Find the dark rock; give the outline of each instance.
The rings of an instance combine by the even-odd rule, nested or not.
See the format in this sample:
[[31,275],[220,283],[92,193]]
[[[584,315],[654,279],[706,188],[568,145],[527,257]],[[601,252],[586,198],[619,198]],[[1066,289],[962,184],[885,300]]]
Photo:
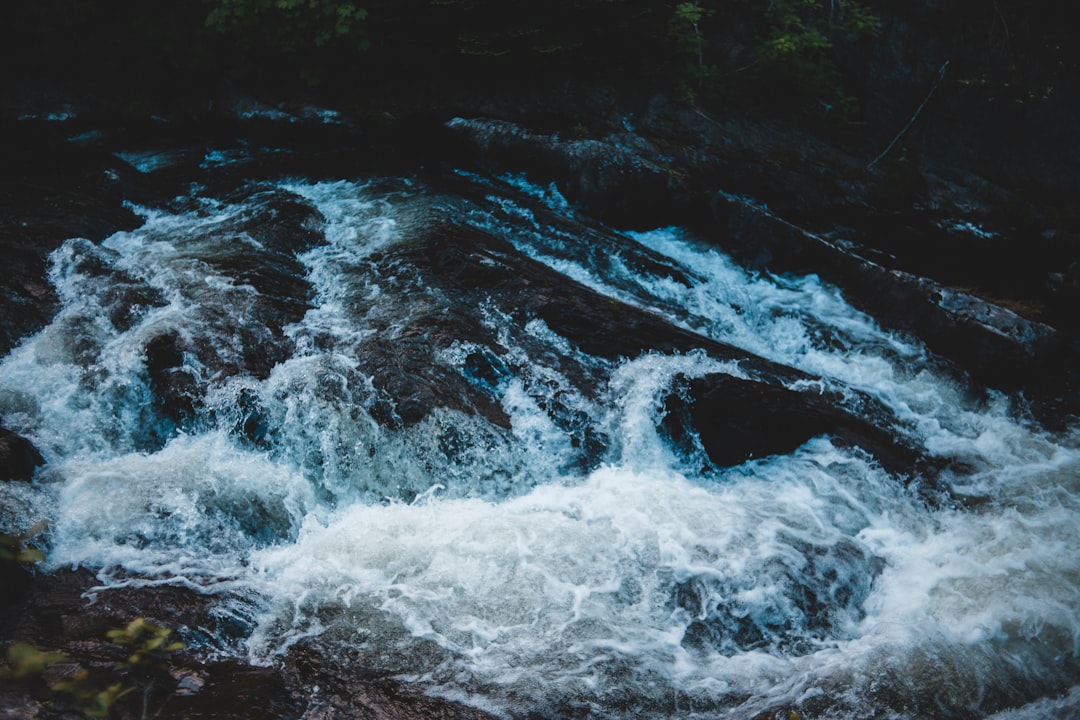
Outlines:
[[[447,701],[425,697],[417,691],[306,645],[296,645],[277,667],[257,667],[235,659],[220,659],[221,649],[208,644],[240,640],[228,627],[228,619],[211,611],[217,599],[186,588],[165,586],[102,589],[89,571],[79,569],[34,576],[25,593],[0,614],[0,643],[24,642],[46,651],[63,653],[68,660],[57,668],[70,673],[79,668],[90,669],[103,688],[117,680],[137,689],[114,703],[109,717],[126,720],[150,716],[169,719],[242,720],[253,718],[343,718],[370,717],[416,720],[436,719],[486,720],[490,715]],[[68,697],[36,679],[0,678],[0,706],[13,717],[80,718]],[[136,673],[121,666],[132,651],[107,639],[109,630],[126,627],[135,618],[172,630],[189,648],[162,656],[156,666]]]
[[310,688],[317,685],[319,689],[318,697],[310,696],[305,716],[327,720],[344,720],[359,717],[395,720],[492,720],[492,716],[480,710],[425,696],[407,685],[381,676],[378,672],[357,665],[352,658],[331,656],[314,649],[308,644],[301,643],[292,647],[285,661],[283,673],[292,688]]
[[279,255],[292,258],[325,242],[320,229],[324,220],[318,211],[298,198],[283,191],[273,191],[265,194],[260,204],[260,213],[243,224],[240,229],[266,249]]
[[[378,336],[363,344],[362,364],[374,377],[375,386],[392,397],[402,421],[419,419],[433,407],[443,406],[480,414],[499,425],[508,426],[509,421],[498,402],[500,382],[520,370],[499,359],[506,353],[495,331],[481,323],[474,310],[484,304],[512,317],[508,339],[526,349],[535,364],[555,367],[588,397],[601,385],[603,373],[567,353],[556,350],[523,330],[528,321],[539,318],[583,351],[606,360],[635,357],[650,349],[660,352],[696,348],[704,339],[673,327],[658,317],[600,296],[519,252],[512,245],[483,231],[437,215],[424,222],[422,232],[388,253],[381,261],[380,277],[397,277],[399,282],[426,287],[435,293],[439,304],[428,308],[429,298],[412,296],[421,306],[394,311],[397,315],[412,318],[407,327],[391,336]],[[486,347],[487,370],[477,364],[476,358],[459,372],[431,362],[434,357],[457,342]]]
[[600,139],[563,139],[556,134],[537,133],[509,122],[497,120],[456,118],[447,124],[467,147],[470,154],[478,152],[486,169],[498,172],[527,170],[530,174],[553,178],[567,198],[579,204],[596,217],[630,226],[656,226],[658,218],[671,218],[672,197],[679,194],[679,176],[666,167],[659,153],[641,136],[629,133],[615,133]]
[[113,327],[122,332],[129,330],[144,316],[147,309],[165,305],[164,300],[159,292],[141,283],[117,283],[111,285],[101,297],[102,304]]
[[20,599],[31,586],[32,578],[30,571],[17,562],[6,560],[0,560],[0,609],[4,608]]
[[245,720],[256,717],[271,718],[299,718],[303,716],[303,708],[286,683],[280,671],[272,668],[254,667],[241,662],[227,660],[174,669],[170,674],[174,680],[172,694],[161,699],[155,713],[156,717],[192,720],[203,718],[207,720]]
[[[793,451],[813,437],[829,435],[837,444],[861,448],[892,473],[903,475],[912,473],[921,465],[918,451],[904,446],[902,438],[896,432],[879,427],[844,407],[844,400],[835,392],[799,391],[722,374],[711,374],[686,381],[666,399],[663,426],[678,446],[691,453],[698,442],[712,463],[720,467],[740,464],[752,459]],[[878,417],[889,428],[886,410],[877,408]]]
[[[412,425],[437,406],[481,415],[505,428],[510,424],[499,402],[502,388],[509,378],[526,376],[534,367],[550,367],[586,398],[598,395],[616,362],[649,353],[682,354],[702,350],[715,359],[737,361],[747,380],[717,374],[692,382],[668,399],[666,430],[689,451],[691,435],[699,438],[714,465],[738,464],[753,457],[788,452],[815,435],[830,434],[838,443],[862,448],[893,473],[911,475],[920,454],[904,443],[907,432],[881,404],[847,387],[844,393],[786,389],[793,386],[816,387],[813,377],[679,327],[659,315],[597,293],[516,250],[508,241],[454,220],[442,210],[426,211],[414,234],[380,258],[377,275],[411,287],[426,287],[425,295],[404,295],[417,305],[394,309],[394,316],[411,318],[407,325],[392,335],[376,335],[362,345],[360,362],[386,400],[385,410],[375,412],[379,422]],[[571,433],[597,458],[604,443],[546,387],[540,387],[536,400],[558,426]],[[432,360],[456,343],[477,347],[457,370]],[[571,345],[570,352],[538,338],[523,329],[536,318]],[[509,320],[500,332],[479,321],[474,309],[482,305]],[[501,343],[508,342],[528,353],[530,361],[519,367]],[[595,235],[595,243],[613,249],[620,237]],[[658,262],[652,266],[658,273],[665,270]]]
[[1074,335],[1080,337],[1080,316],[1075,309],[1080,306],[1080,260],[1069,265],[1064,271],[1047,274],[1047,288],[1052,296],[1051,315],[1056,323]]
[[786,222],[759,205],[721,192],[715,197],[714,212],[718,224],[726,233],[725,244],[751,267],[776,272],[812,272],[845,289],[849,299],[888,326],[914,333],[936,352],[949,359],[983,383],[1007,391],[1026,391],[1042,398],[1073,398],[1070,388],[1076,388],[1080,355],[1072,342],[1047,325],[1031,321],[1007,309],[929,279],[885,267],[827,239]]
[[48,255],[66,239],[76,237],[98,240],[121,229],[131,229],[139,224],[138,218],[122,204],[123,199],[118,188],[117,161],[96,150],[79,148],[47,131],[3,126],[0,130],[5,136],[4,172],[0,177],[0,253],[5,269],[0,278],[0,300],[6,309],[0,322],[0,355],[5,354],[24,337],[41,329],[55,313],[59,303],[46,277]]
[[[444,340],[423,330],[423,333],[397,339],[389,344],[384,340],[364,343],[360,348],[362,368],[371,373],[373,383],[380,393],[382,399],[375,406],[373,414],[377,421],[392,427],[412,426],[424,419],[436,408],[448,408],[482,416],[496,425],[506,428],[510,425],[509,418],[495,397],[479,391],[462,376],[433,362],[433,354],[451,345],[451,335],[447,333]],[[459,325],[458,332],[452,334],[460,339],[475,338],[478,329]],[[450,329],[440,322],[439,334]]]
[[31,480],[37,467],[44,465],[45,461],[35,446],[28,440],[4,428],[0,428],[0,480],[16,480],[27,481]]
[[237,434],[256,446],[267,447],[267,437],[270,431],[270,427],[266,412],[257,395],[249,390],[245,389],[237,395],[236,404],[239,414],[239,419],[233,429],[234,434]]
[[[445,219],[430,225],[421,241],[402,251],[424,274],[425,280],[458,303],[471,308],[488,300],[517,320],[520,326],[535,318],[542,319],[550,329],[568,339],[581,351],[605,360],[632,359],[649,350],[664,353],[706,348],[717,357],[725,359],[746,359],[747,353],[676,327],[657,315],[603,296],[541,263],[526,257],[507,242],[483,231]],[[528,338],[520,337],[521,342],[529,344]],[[762,366],[773,367],[759,358]]]
[[464,314],[464,308],[455,302],[454,306],[415,315],[407,327],[395,337],[375,336],[358,347],[361,367],[371,375],[373,384],[382,397],[373,410],[376,420],[393,427],[411,426],[425,418],[435,408],[442,407],[479,415],[499,426],[508,428],[511,422],[497,399],[494,387],[478,388],[464,375],[437,362],[436,355],[457,342],[478,342],[495,345],[487,331]]
[[178,333],[171,332],[156,336],[149,341],[144,350],[148,379],[151,388],[163,414],[179,427],[183,427],[192,422],[203,403],[202,399],[204,391],[196,381],[190,370],[184,368],[183,343]]
[[[787,216],[803,219],[823,213],[833,219],[841,212],[854,207],[863,207],[870,188],[864,168],[866,162],[844,146],[828,142],[803,128],[763,118],[706,111],[673,102],[663,94],[657,94],[649,102],[638,123],[639,130],[661,150],[671,171],[682,177],[682,183],[694,196],[682,204],[679,217],[670,222],[686,224],[687,209],[692,211],[716,189],[757,197]],[[695,222],[698,214],[692,213],[689,222]]]

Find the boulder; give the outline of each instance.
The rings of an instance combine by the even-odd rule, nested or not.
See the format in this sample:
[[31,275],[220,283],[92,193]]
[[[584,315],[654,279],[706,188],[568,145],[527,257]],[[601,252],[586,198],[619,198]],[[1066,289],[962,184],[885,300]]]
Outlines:
[[183,427],[192,422],[203,403],[204,388],[200,386],[192,372],[184,367],[183,349],[184,343],[176,331],[157,335],[147,342],[144,351],[149,384],[162,414],[178,427]]
[[27,481],[31,480],[36,469],[45,464],[44,458],[33,444],[27,439],[4,428],[0,427],[0,480],[8,480]]
[[796,391],[783,386],[750,381],[729,375],[714,373],[700,378],[684,379],[667,398],[662,426],[679,448],[692,455],[698,442],[712,464],[720,467],[737,465],[750,460],[793,451],[811,438],[826,435],[839,445],[862,449],[891,473],[909,476],[918,469],[927,470],[917,450],[905,443],[903,435],[892,429],[886,411],[879,406],[876,414],[886,422],[882,428],[844,407],[844,399],[834,392]]

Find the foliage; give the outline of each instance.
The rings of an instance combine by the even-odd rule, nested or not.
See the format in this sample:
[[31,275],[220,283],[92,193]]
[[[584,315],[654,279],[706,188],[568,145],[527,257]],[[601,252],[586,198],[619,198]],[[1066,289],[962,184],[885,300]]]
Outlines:
[[47,669],[55,664],[69,662],[68,656],[58,653],[42,651],[25,642],[15,642],[7,648],[6,656],[8,667],[0,670],[0,678],[7,678],[22,680],[39,676]]
[[144,618],[136,618],[123,628],[109,631],[106,636],[112,642],[133,648],[126,662],[118,666],[121,670],[154,669],[164,667],[165,655],[187,647],[182,641],[168,642],[173,630],[147,623]]
[[518,65],[525,63],[538,67],[549,67],[571,63],[578,72],[585,72],[600,66],[590,54],[602,48],[610,53],[603,61],[618,64],[622,50],[611,51],[626,44],[640,44],[638,19],[653,12],[651,5],[637,0],[553,0],[544,4],[530,0],[427,0],[427,8],[418,11],[438,18],[439,25],[431,29],[438,35],[445,33],[459,55],[472,58],[502,58],[500,62]]
[[242,42],[251,45],[265,44],[271,49],[292,54],[338,45],[355,50],[365,50],[369,44],[364,24],[368,12],[350,0],[204,0],[209,7],[205,25],[213,30],[237,35]]
[[702,21],[716,14],[714,10],[702,7],[699,0],[692,2],[681,2],[676,5],[669,23],[669,36],[673,39],[676,50],[684,62],[684,77],[677,83],[676,96],[682,101],[688,104],[694,104],[701,90],[712,85],[720,73],[716,67],[705,63],[706,42],[702,30]]
[[[852,43],[875,37],[881,30],[881,19],[859,0],[772,0],[765,2],[750,0],[684,0],[673,4],[668,22],[668,39],[681,64],[676,86],[676,95],[688,103],[721,99],[725,92],[732,92],[740,79],[756,101],[773,101],[776,106],[844,120],[855,110],[855,103],[844,90],[844,83],[833,57],[837,43]],[[732,48],[746,46],[744,56],[736,63],[724,57]]]
[[776,75],[783,95],[802,99],[803,104],[816,108],[821,114],[842,120],[848,119],[856,109],[856,101],[845,92],[839,71],[830,56],[834,43],[841,38],[860,40],[877,36],[881,30],[881,20],[858,0],[830,0],[828,8],[819,0],[772,0],[768,12],[769,32],[760,49],[761,58],[768,69]]
[[[198,95],[223,87],[290,95],[298,79],[350,97],[383,89],[396,93],[409,90],[520,86],[568,79],[636,84],[640,87],[664,87],[691,103],[725,102],[742,92],[751,103],[770,102],[785,109],[794,103],[819,109],[842,105],[844,82],[834,63],[835,48],[874,34],[881,25],[867,0],[554,0],[542,4],[531,0],[185,0],[164,4],[117,0],[99,7],[68,0],[10,4],[6,36],[13,65],[51,63],[49,73],[79,73],[79,83],[147,83],[151,88],[167,78]],[[109,53],[97,52],[107,37]]]
[[[730,77],[752,66],[755,71],[744,76],[758,97],[776,97],[784,107],[812,108],[818,113],[844,118],[855,108],[832,57],[835,45],[873,37],[881,28],[881,21],[863,0],[674,0],[552,0],[544,4],[529,0],[364,0],[362,9],[355,0],[200,0],[208,6],[207,27],[234,37],[255,56],[274,52],[292,59],[285,69],[315,80],[355,65],[362,49],[373,48],[378,54],[367,67],[384,73],[387,66],[402,74],[407,67],[427,78],[444,74],[458,82],[475,78],[520,79],[523,74],[571,73],[573,77],[667,77],[676,95],[690,104],[713,99],[730,89]],[[733,68],[729,53],[732,46],[747,47],[752,59]]]
[[[121,683],[92,677],[88,670],[79,667],[73,674],[56,677],[47,684],[53,692],[65,694],[77,709],[88,717],[106,717],[116,701],[134,689]],[[60,653],[43,651],[26,642],[16,642],[9,646],[6,653],[8,667],[0,672],[0,677],[26,681],[42,678],[55,666],[72,663],[71,659]]]
[[46,527],[46,521],[40,521],[28,530],[17,535],[0,534],[0,561],[11,562],[21,565],[32,565],[44,561],[45,555],[43,551],[28,544],[33,538],[41,533]]
[[370,46],[366,26],[368,11],[351,0],[202,0],[209,8],[205,22],[207,28],[232,40],[245,57],[229,63],[233,70],[260,76],[273,75],[276,81],[298,78],[311,87],[318,86],[333,70],[340,58],[358,55]]
[[923,3],[912,7],[897,0],[884,0],[887,6],[927,35],[943,35],[953,39],[954,51],[952,55],[954,78],[972,94],[981,95],[991,102],[1000,101],[1023,105],[1045,101],[1062,92],[1075,92],[1080,74],[1080,44],[1075,41],[1076,29],[1074,5],[1056,0],[954,0],[948,3]]
[[122,628],[111,630],[105,635],[108,640],[129,650],[126,659],[105,669],[92,670],[79,666],[69,673],[50,672],[55,666],[75,663],[68,657],[59,653],[40,650],[29,643],[17,642],[9,646],[6,653],[8,667],[0,672],[0,677],[23,681],[46,679],[49,689],[66,697],[71,705],[90,718],[106,718],[117,701],[138,689],[143,689],[145,698],[157,675],[166,671],[168,655],[186,647],[184,643],[170,640],[173,630],[152,625],[143,618],[137,618]]
[[68,695],[72,700],[74,705],[85,715],[92,718],[103,718],[108,716],[113,706],[118,700],[134,691],[133,687],[127,686],[122,682],[115,682],[102,686],[104,683],[85,669],[79,668],[72,676],[49,683],[52,690]]

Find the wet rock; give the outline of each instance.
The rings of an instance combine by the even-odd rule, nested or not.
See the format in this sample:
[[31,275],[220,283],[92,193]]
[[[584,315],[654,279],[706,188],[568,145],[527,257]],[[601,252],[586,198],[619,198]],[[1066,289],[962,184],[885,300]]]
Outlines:
[[44,464],[44,459],[35,446],[28,440],[0,426],[0,480],[6,480],[27,481],[31,480],[36,469]]
[[192,340],[192,350],[211,373],[223,376],[246,373],[258,378],[267,377],[273,367],[292,355],[293,343],[284,333],[284,327],[299,321],[310,308],[313,291],[298,255],[326,241],[320,231],[322,219],[318,212],[289,193],[274,190],[255,193],[239,192],[238,199],[252,208],[239,223],[224,226],[215,231],[215,250],[202,258],[207,264],[231,280],[234,285],[253,288],[254,292],[242,297],[246,308],[245,322],[239,326],[225,326],[219,318],[209,318],[221,333],[235,336],[232,353],[205,338]]
[[382,677],[382,673],[356,665],[355,659],[344,657],[334,657],[318,651],[306,644],[298,644],[291,649],[285,660],[284,675],[292,688],[318,688],[317,694],[310,693],[304,717],[325,720],[344,720],[359,717],[368,717],[392,720],[492,720],[492,716],[480,710],[424,696],[405,684]]
[[75,147],[46,129],[7,126],[0,128],[6,138],[5,169],[0,181],[0,258],[5,270],[0,277],[0,300],[5,308],[0,325],[0,355],[5,354],[23,338],[44,326],[57,310],[58,300],[46,277],[48,255],[66,239],[76,237],[98,240],[118,230],[136,227],[140,221],[123,203],[114,158],[95,150]]
[[[666,400],[662,426],[678,447],[692,455],[699,445],[712,464],[720,467],[737,465],[752,459],[791,452],[812,438],[827,435],[840,445],[861,448],[890,472],[900,475],[911,473],[921,462],[918,451],[904,444],[903,436],[895,429],[884,429],[853,413],[839,393],[820,389],[793,390],[783,386],[750,381],[724,374],[711,374],[704,377],[683,381]],[[887,411],[879,406],[876,413],[885,428],[891,427]]]
[[159,307],[165,304],[163,299],[158,292],[139,283],[118,283],[110,286],[102,296],[102,303],[114,328],[121,332],[125,332],[129,330],[141,319],[149,308]]
[[[3,608],[15,602],[23,596],[32,583],[32,577],[29,570],[14,562],[6,560],[0,560],[0,608]],[[0,707],[4,707],[1,702]]]
[[[392,398],[396,415],[407,424],[417,421],[434,407],[446,407],[480,414],[505,428],[510,424],[498,400],[501,382],[524,369],[510,364],[497,330],[486,325],[475,311],[486,305],[509,318],[507,341],[526,349],[533,363],[554,368],[587,396],[593,395],[603,383],[607,371],[524,331],[530,320],[542,319],[552,331],[568,339],[577,349],[604,361],[635,357],[647,351],[666,352],[692,349],[710,344],[705,339],[674,327],[657,316],[601,296],[514,249],[508,242],[440,215],[430,215],[419,233],[381,259],[379,275],[408,285],[426,287],[430,294],[409,296],[415,305],[394,312],[412,319],[404,329],[378,336],[363,344],[361,360],[377,388]],[[458,370],[432,361],[457,342],[488,349]],[[745,357],[744,353],[712,343],[716,355]]]
[[[251,210],[234,222],[223,223],[192,244],[205,243],[209,249],[199,259],[228,279],[233,287],[242,288],[231,297],[243,307],[243,322],[236,322],[230,312],[201,303],[193,323],[183,334],[175,330],[156,335],[145,346],[148,380],[163,416],[177,427],[188,427],[203,410],[207,378],[220,379],[242,374],[265,379],[274,367],[292,354],[293,344],[283,329],[300,320],[310,308],[312,289],[297,255],[325,241],[319,229],[322,220],[317,211],[286,192],[235,190],[237,200],[248,205]],[[253,438],[265,435],[256,422],[244,433]]]
[[[359,343],[357,355],[364,373],[369,374],[380,397],[373,410],[377,421],[394,426],[416,424],[438,406],[479,415],[502,427],[509,427],[509,419],[500,402],[502,384],[524,369],[510,360],[497,330],[486,323],[476,308],[486,306],[513,317],[507,340],[526,347],[533,361],[546,366],[555,366],[588,394],[601,382],[598,373],[522,331],[529,319],[550,316],[555,332],[563,332],[590,350],[592,334],[561,327],[556,317],[562,307],[568,316],[588,310],[590,318],[596,318],[595,306],[604,304],[595,294],[518,252],[507,242],[448,218],[442,211],[426,209],[410,238],[375,259],[371,275],[393,292],[381,292],[376,301],[365,297],[353,301],[354,311],[383,329]],[[603,347],[605,357],[621,349],[631,358],[646,349],[649,343],[641,338]],[[459,368],[438,360],[454,346],[472,347]],[[631,323],[639,315],[629,308],[623,323]],[[589,317],[578,320],[587,326]]]
[[1012,311],[940,283],[876,263],[832,241],[787,222],[756,203],[720,192],[714,200],[714,216],[725,234],[724,244],[752,268],[781,272],[812,272],[845,289],[849,299],[886,325],[916,334],[934,351],[947,358],[982,383],[1007,391],[1024,391],[1046,398],[1069,398],[1079,379],[1080,355],[1074,343],[1053,328],[1025,318]]
[[193,421],[202,404],[203,390],[199,385],[190,370],[184,368],[183,343],[178,333],[171,332],[155,336],[146,344],[144,352],[149,383],[162,413],[176,425],[182,427]]
[[421,421],[435,408],[442,407],[478,415],[501,427],[509,428],[509,418],[499,403],[494,388],[478,388],[463,374],[438,362],[437,357],[457,342],[495,344],[489,332],[466,313],[463,306],[454,301],[452,306],[414,315],[408,325],[399,332],[388,335],[377,335],[359,345],[359,358],[364,370],[372,375],[372,382],[381,395],[372,412],[377,421],[392,427],[411,426]]
[[276,191],[237,193],[238,199],[253,208],[241,222],[227,225],[215,232],[221,237],[214,252],[203,258],[209,265],[228,277],[236,284],[253,287],[257,293],[252,299],[252,321],[268,328],[279,338],[283,327],[299,320],[310,307],[312,288],[305,278],[306,272],[296,256],[325,241],[320,230],[322,219],[318,212],[288,193]]
[[[705,348],[722,359],[747,358],[747,353],[676,327],[659,316],[604,296],[524,255],[507,242],[484,231],[447,220],[430,225],[423,240],[408,250],[410,257],[424,272],[425,279],[457,302],[473,307],[487,299],[518,320],[522,327],[531,319],[542,319],[551,330],[571,341],[579,350],[605,360],[632,359],[650,350],[663,353]],[[536,345],[522,334],[521,342]]]
[[263,248],[280,255],[292,258],[325,242],[320,229],[325,220],[317,210],[295,196],[283,191],[272,191],[265,194],[260,205],[260,212],[242,225],[240,230],[247,234]]
[[[816,378],[679,327],[661,316],[599,294],[518,251],[505,240],[435,212],[426,215],[419,231],[383,257],[380,278],[393,276],[410,286],[423,286],[430,295],[422,302],[438,302],[418,316],[414,307],[399,313],[414,318],[403,331],[375,337],[360,357],[376,388],[392,399],[380,421],[413,425],[438,406],[479,414],[507,428],[510,424],[499,403],[503,386],[512,377],[526,378],[537,367],[547,367],[568,380],[583,397],[595,397],[604,389],[614,363],[648,353],[683,354],[701,350],[719,360],[736,361],[746,380],[719,374],[687,383],[668,397],[666,431],[690,453],[693,442],[700,442],[714,466],[738,464],[752,458],[790,451],[816,435],[830,435],[840,444],[860,447],[893,473],[911,474],[920,454],[905,444],[906,431],[880,403],[847,387],[844,392],[823,392]],[[540,385],[535,399],[557,425],[572,434],[597,457],[604,442],[588,431],[574,412],[560,403],[552,388]],[[464,358],[460,369],[432,361],[457,342],[478,348]],[[480,322],[474,310],[481,305],[509,320],[500,332]],[[570,345],[562,347],[525,330],[536,319]],[[525,350],[531,359],[523,366],[510,358],[505,342]]]
[[473,153],[479,152],[486,168],[499,172],[527,170],[531,174],[553,178],[566,196],[600,219],[618,218],[620,223],[635,226],[655,226],[657,218],[671,218],[672,197],[678,194],[679,176],[669,170],[658,152],[643,137],[630,133],[615,133],[599,139],[564,139],[556,134],[542,134],[502,120],[456,118],[446,124]]
[[298,718],[303,716],[303,708],[287,687],[281,672],[272,668],[254,667],[238,661],[219,661],[196,667],[198,675],[185,668],[187,672],[175,685],[171,696],[162,699],[156,711],[156,717],[216,720],[244,720],[255,717],[276,718]]
[[[210,610],[217,600],[187,588],[166,586],[101,589],[92,573],[79,569],[34,576],[25,593],[0,613],[0,644],[18,641],[66,656],[64,664],[46,672],[71,672],[86,667],[104,688],[117,681],[136,690],[120,698],[111,708],[110,717],[127,720],[150,716],[178,720],[247,720],[251,718],[341,718],[372,717],[414,720],[441,718],[448,720],[482,720],[491,717],[475,709],[421,695],[404,684],[391,681],[306,645],[294,647],[278,666],[256,667],[237,659],[221,659],[221,644],[235,643],[250,627],[230,628],[230,619]],[[24,679],[0,678],[0,705],[10,717],[81,718],[70,698],[33,677]],[[153,664],[136,673],[122,666],[132,649],[108,640],[108,631],[124,627],[136,618],[173,631],[189,648],[159,656]]]

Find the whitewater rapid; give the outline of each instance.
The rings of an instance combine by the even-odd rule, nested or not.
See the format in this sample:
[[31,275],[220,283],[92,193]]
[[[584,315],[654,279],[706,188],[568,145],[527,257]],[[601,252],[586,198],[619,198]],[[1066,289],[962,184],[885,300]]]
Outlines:
[[[18,522],[49,519],[49,567],[85,565],[103,582],[176,582],[214,593],[250,622],[250,637],[233,651],[267,663],[299,641],[352,650],[369,666],[508,717],[745,717],[780,707],[825,708],[831,717],[1037,717],[1080,709],[1080,432],[1043,430],[1003,396],[974,397],[912,338],[885,331],[817,277],[750,274],[717,249],[677,227],[634,233],[569,231],[574,211],[554,190],[515,179],[460,175],[469,197],[437,196],[418,179],[261,181],[227,198],[193,193],[167,207],[135,208],[145,223],[97,244],[72,238],[53,254],[50,277],[63,306],[51,324],[0,362],[0,413],[6,426],[32,439],[49,462],[33,486],[3,485],[4,506],[21,509]],[[477,319],[501,341],[507,372],[493,385],[508,427],[454,409],[436,409],[416,425],[397,427],[377,421],[378,390],[356,359],[365,342],[406,332],[410,312],[439,306],[439,293],[402,269],[389,276],[379,258],[410,238],[420,206],[436,205],[610,298],[660,314],[679,326],[808,373],[822,388],[859,390],[884,403],[943,469],[930,493],[919,474],[891,475],[868,455],[818,436],[791,453],[714,468],[674,448],[660,429],[664,398],[678,379],[744,371],[699,352],[581,361],[607,378],[598,394],[584,393],[557,366],[536,362],[515,332],[571,356],[578,352],[537,318],[516,330],[497,308],[477,307]],[[295,255],[311,291],[305,312],[277,332],[258,323],[259,288],[219,258],[269,252],[243,225],[268,197],[282,194],[317,211],[319,240]],[[144,347],[162,333],[176,333],[187,342],[184,365],[207,390],[194,421],[180,426],[155,412]],[[292,351],[264,375],[221,371],[210,363],[239,368],[250,344],[286,342]],[[557,395],[602,442],[582,445],[544,410],[545,394]],[[462,341],[432,360],[460,374],[477,348]],[[258,437],[236,433],[257,406]],[[131,303],[120,287],[140,287],[146,302]]]

